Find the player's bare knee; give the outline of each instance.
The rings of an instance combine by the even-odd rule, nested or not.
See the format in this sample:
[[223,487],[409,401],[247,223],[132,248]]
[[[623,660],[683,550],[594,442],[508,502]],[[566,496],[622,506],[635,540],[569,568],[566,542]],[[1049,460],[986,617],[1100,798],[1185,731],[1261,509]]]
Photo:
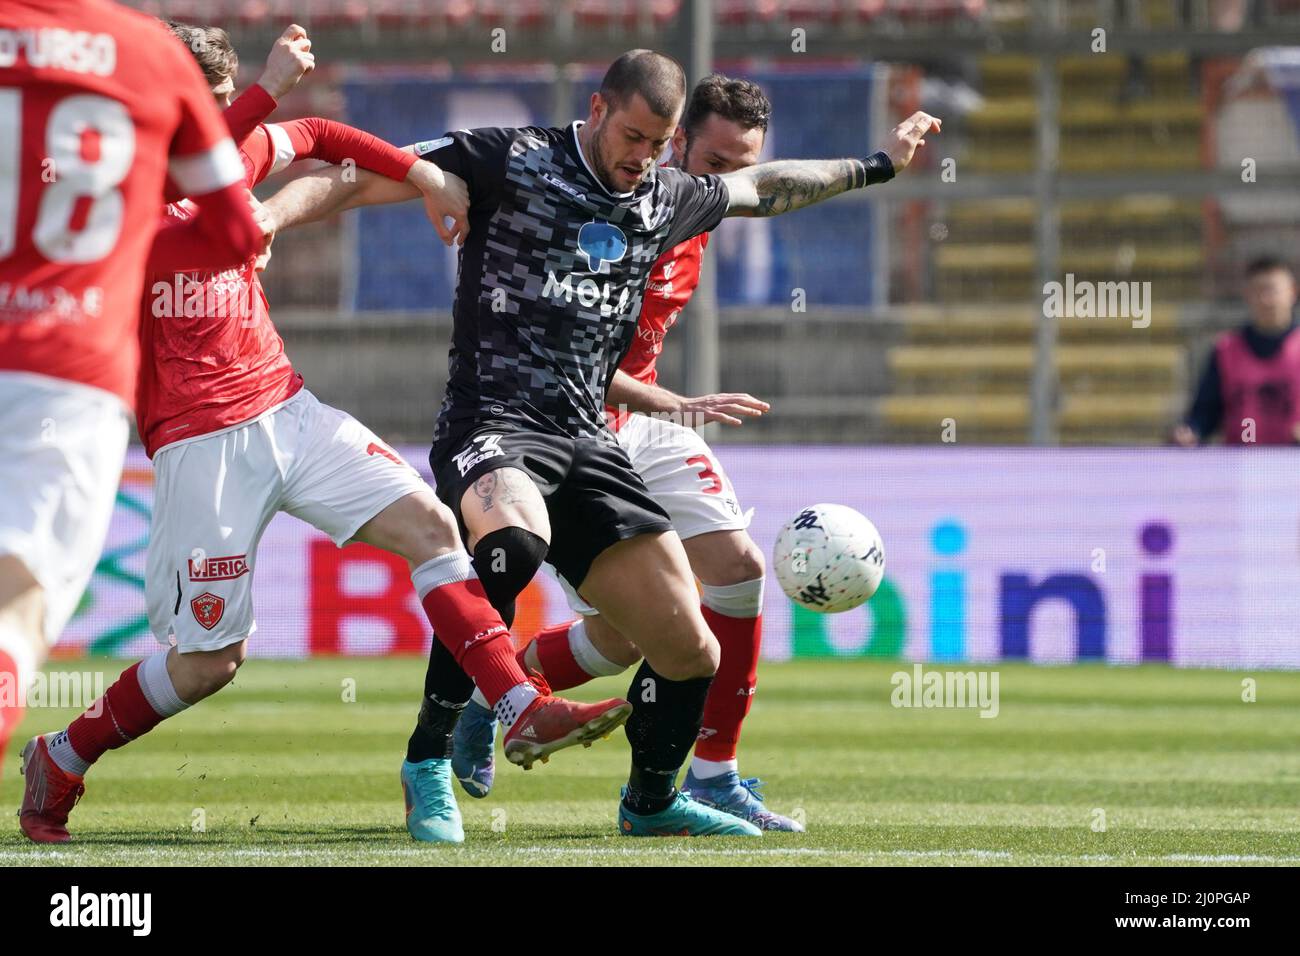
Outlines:
[[716,674],[720,659],[718,643],[710,637],[707,641],[703,642],[691,652],[680,659],[678,675],[671,678],[678,680],[687,680],[712,677]]
[[442,524],[430,515],[430,519],[409,529],[400,546],[399,554],[414,568],[459,548],[459,541],[454,523]]
[[616,665],[626,668],[638,663],[642,657],[640,650],[627,638],[606,622],[602,616],[595,615],[586,618],[584,622],[587,636],[594,648],[607,660]]
[[448,507],[430,493],[409,495],[390,506],[358,532],[357,539],[376,545],[392,552],[403,558],[414,568],[460,547],[459,534],[455,519]]
[[733,532],[726,535],[706,549],[692,553],[692,567],[703,582],[709,585],[724,587],[747,583],[761,579],[765,576],[766,570],[763,553],[745,532]]
[[439,553],[461,548],[460,535],[456,520],[450,509],[440,500],[431,495],[422,500],[426,513],[420,532],[430,548]]
[[727,560],[717,583],[726,586],[745,583],[761,579],[765,576],[766,570],[763,554],[747,535],[743,542]]
[[601,654],[612,663],[625,668],[638,664],[642,660],[642,655],[639,649],[629,641],[624,640]]
[[177,695],[183,700],[191,704],[216,693],[233,681],[246,656],[245,642],[241,641],[219,650],[176,655],[176,667],[171,675]]
[[688,680],[715,676],[720,658],[720,648],[715,638],[705,627],[684,632],[679,639],[669,643],[650,665],[663,676],[671,680]]

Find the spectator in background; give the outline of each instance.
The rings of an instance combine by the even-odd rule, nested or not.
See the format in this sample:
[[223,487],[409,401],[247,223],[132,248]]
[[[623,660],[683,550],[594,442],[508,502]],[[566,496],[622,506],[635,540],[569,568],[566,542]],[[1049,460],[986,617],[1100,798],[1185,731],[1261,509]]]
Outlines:
[[1222,427],[1224,444],[1300,444],[1300,335],[1296,334],[1297,279],[1290,266],[1278,257],[1264,256],[1251,261],[1246,269],[1244,295],[1251,316],[1249,324],[1218,336],[1186,418],[1173,432],[1173,442],[1187,448],[1202,444]]

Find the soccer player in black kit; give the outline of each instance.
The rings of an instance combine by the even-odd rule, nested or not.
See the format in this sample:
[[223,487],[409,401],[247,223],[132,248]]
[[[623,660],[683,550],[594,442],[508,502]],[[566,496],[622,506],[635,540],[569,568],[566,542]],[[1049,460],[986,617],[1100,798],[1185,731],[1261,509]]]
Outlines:
[[[679,122],[686,95],[686,78],[677,62],[651,50],[632,50],[614,61],[592,99],[589,119],[563,128],[486,128],[452,133],[411,147],[447,175],[446,201],[429,212],[454,220],[438,230],[444,241],[462,240],[447,391],[440,411],[430,458],[439,496],[455,511],[487,596],[509,624],[515,599],[547,558],[586,600],[641,651],[644,659],[627,694],[635,709],[626,724],[633,766],[618,809],[619,830],[626,835],[762,835],[758,827],[680,794],[674,783],[700,728],[704,701],[718,661],[718,644],[704,621],[682,543],[605,424],[603,409],[608,382],[631,343],[648,274],[663,251],[731,216],[773,216],[893,177],[941,121],[919,111],[893,131],[885,148],[864,159],[777,161],[720,176],[694,176],[655,164]],[[410,199],[418,194],[382,177],[321,171],[294,181],[267,203],[280,228],[328,216],[344,208]],[[450,758],[451,733],[473,687],[450,652],[434,640],[419,717],[403,770]],[[430,793],[408,813],[408,829],[419,838],[421,817],[457,813],[448,775],[446,792]],[[517,759],[527,767],[549,754],[540,750]]]

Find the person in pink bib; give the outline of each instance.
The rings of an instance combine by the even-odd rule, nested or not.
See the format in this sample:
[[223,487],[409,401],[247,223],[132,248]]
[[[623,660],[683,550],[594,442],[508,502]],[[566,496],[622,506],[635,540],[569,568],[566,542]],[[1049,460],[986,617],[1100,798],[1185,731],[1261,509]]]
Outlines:
[[1286,262],[1271,255],[1253,259],[1246,268],[1244,296],[1250,312],[1250,323],[1219,335],[1184,421],[1173,430],[1173,442],[1188,448],[1206,443],[1218,431],[1225,445],[1287,445],[1300,443],[1300,335],[1296,335],[1297,284],[1294,272]]

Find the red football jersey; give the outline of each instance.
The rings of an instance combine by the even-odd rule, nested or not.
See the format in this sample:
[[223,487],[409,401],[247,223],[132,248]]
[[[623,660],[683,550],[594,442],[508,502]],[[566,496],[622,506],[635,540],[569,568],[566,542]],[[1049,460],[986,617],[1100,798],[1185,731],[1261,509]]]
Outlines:
[[[282,339],[271,322],[268,303],[255,268],[255,259],[237,268],[215,273],[150,275],[139,309],[142,362],[136,401],[138,430],[150,458],[163,446],[244,423],[292,397],[302,386],[302,379],[285,356]],[[293,154],[281,130],[263,125],[255,130],[240,150],[248,188],[292,162]],[[189,199],[167,205],[165,217],[187,220],[197,209]]]
[[[664,338],[698,286],[703,252],[708,243],[709,233],[701,233],[667,250],[656,263],[649,277],[633,342],[618,369],[643,383],[653,385],[657,380],[656,361],[662,350]],[[606,414],[612,428],[617,431],[631,413],[606,405]]]
[[[255,269],[255,258],[238,268],[220,272],[150,275],[141,306],[140,337],[143,359],[137,395],[137,427],[150,458],[162,447],[246,423],[290,399],[304,384],[285,353],[283,343],[270,318],[268,302]],[[298,159],[315,158],[338,164],[349,158],[362,167],[401,181],[417,158],[358,130],[316,117],[279,124],[262,124],[239,148],[249,189]],[[166,207],[167,217],[184,219],[194,214],[195,205],[184,199]]]
[[10,0],[0,6],[0,369],[34,372],[103,388],[130,402],[134,394],[138,355],[136,328],[144,266],[155,235],[164,182],[168,176],[188,195],[202,196],[238,183],[241,171],[236,150],[197,63],[157,20],[105,0]]

